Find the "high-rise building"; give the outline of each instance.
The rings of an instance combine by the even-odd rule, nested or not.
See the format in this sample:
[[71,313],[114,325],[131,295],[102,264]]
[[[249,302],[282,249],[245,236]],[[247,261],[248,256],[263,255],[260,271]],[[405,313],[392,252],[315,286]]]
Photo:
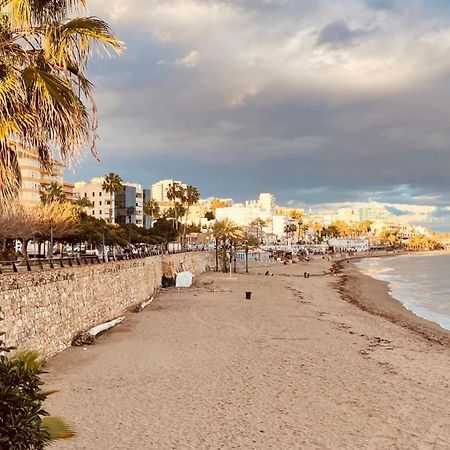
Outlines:
[[16,145],[17,156],[22,178],[22,185],[19,194],[19,201],[26,206],[37,206],[40,202],[40,192],[43,186],[54,182],[60,185],[64,184],[63,178],[64,166],[61,162],[53,161],[51,172],[44,169],[40,163],[38,151],[30,148],[26,148]]

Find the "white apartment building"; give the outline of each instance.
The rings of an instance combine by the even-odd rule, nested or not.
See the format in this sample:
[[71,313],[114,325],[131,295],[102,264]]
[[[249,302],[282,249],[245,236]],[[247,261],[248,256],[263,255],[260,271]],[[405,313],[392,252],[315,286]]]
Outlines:
[[167,194],[171,185],[175,183],[179,185],[184,188],[187,188],[187,185],[178,180],[171,180],[165,179],[167,180],[162,180],[152,185],[151,192],[152,190],[152,198],[157,201],[162,209],[173,207],[173,201],[168,199]]
[[271,221],[272,217],[272,212],[269,210],[261,208],[256,202],[248,202],[245,204],[236,204],[230,207],[224,208],[216,208],[216,220],[231,219],[237,226],[248,226],[255,220],[259,218],[266,221]]
[[354,252],[367,252],[369,249],[369,241],[366,239],[357,239],[337,238],[333,238],[328,241],[328,245],[332,247],[335,252],[345,252],[349,251]]
[[275,215],[276,205],[275,197],[269,193],[261,193],[257,200],[246,201],[243,205],[242,203],[234,204],[232,206],[216,209],[216,219],[221,220],[227,218],[233,221],[239,226],[248,226],[255,220],[259,218],[267,222],[266,230],[271,231],[272,227],[272,217]]
[[98,219],[108,220],[111,218],[114,223],[116,216],[115,200],[115,194],[110,194],[105,192],[102,187],[104,180],[103,176],[98,178],[93,178],[90,182],[80,181],[75,183],[74,192],[74,198],[86,198],[91,202],[92,207],[84,209],[88,214]]
[[121,192],[110,194],[103,190],[102,185],[104,181],[103,177],[94,178],[89,182],[82,181],[75,183],[74,192],[74,198],[87,198],[93,205],[89,208],[85,208],[87,213],[98,219],[102,219],[123,225],[130,223],[135,224],[140,227],[144,226],[144,216],[143,212],[144,192],[141,185],[136,183],[123,182],[124,189]]
[[259,197],[258,203],[261,208],[269,211],[274,212],[276,208],[276,199],[274,195],[270,193],[261,193]]
[[19,195],[20,202],[26,206],[37,206],[40,202],[40,192],[44,185],[54,182],[64,187],[63,172],[64,174],[64,165],[54,160],[52,171],[50,172],[42,168],[39,160],[38,151],[30,148],[26,148],[16,145],[16,149],[18,158],[18,162],[22,178],[22,183]]

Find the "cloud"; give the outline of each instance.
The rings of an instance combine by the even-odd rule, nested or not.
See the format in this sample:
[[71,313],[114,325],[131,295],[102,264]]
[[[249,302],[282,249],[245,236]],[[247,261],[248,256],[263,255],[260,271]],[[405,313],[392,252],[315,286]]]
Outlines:
[[357,43],[360,38],[364,37],[367,33],[367,31],[360,29],[351,30],[344,20],[338,20],[326,25],[320,32],[317,41],[318,44],[328,46],[335,48],[344,47]]
[[[255,197],[259,191],[273,191],[281,202],[297,199],[302,205],[374,200],[394,205],[405,204],[446,208],[449,188],[450,140],[448,100],[450,96],[450,14],[433,8],[424,0],[414,2],[361,0],[186,0],[92,0],[90,13],[106,18],[128,46],[122,58],[96,61],[89,70],[95,83],[100,117],[102,165],[84,164],[75,177],[85,178],[114,169],[147,185],[159,178],[177,177],[199,186],[205,195],[235,196],[239,200]],[[430,213],[415,216],[435,220]]]
[[180,66],[187,68],[193,68],[197,66],[200,60],[200,54],[198,51],[194,50],[185,55],[183,58],[175,60],[175,65]]
[[394,10],[395,6],[395,1],[393,0],[365,0],[369,7],[370,7],[377,10]]

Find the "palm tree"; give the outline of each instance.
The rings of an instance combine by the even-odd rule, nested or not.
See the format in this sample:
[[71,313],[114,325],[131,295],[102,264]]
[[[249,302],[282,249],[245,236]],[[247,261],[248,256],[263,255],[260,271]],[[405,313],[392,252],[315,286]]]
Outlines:
[[284,227],[284,233],[285,231],[287,238],[292,237],[293,233],[297,230],[297,226],[294,224],[286,224]]
[[66,196],[61,185],[56,182],[52,182],[49,184],[43,184],[40,193],[40,199],[43,204],[48,204],[54,202],[63,202],[66,200]]
[[259,246],[260,244],[260,240],[254,236],[251,235],[247,233],[241,233],[243,234],[239,237],[238,244],[245,249],[245,272],[247,273],[249,272],[248,267],[248,257],[250,248],[255,248]]
[[17,154],[23,146],[37,149],[41,164],[51,171],[54,149],[63,161],[75,160],[90,142],[91,152],[96,156],[97,122],[95,102],[92,93],[92,85],[86,76],[88,62],[95,47],[120,53],[124,45],[116,39],[106,22],[94,17],[79,17],[70,19],[71,15],[86,10],[86,0],[0,0],[0,204],[4,204],[17,194],[21,184],[21,177]]
[[92,208],[93,205],[89,198],[85,197],[80,197],[82,198],[77,198],[72,201],[73,204],[81,207],[82,208]]
[[109,193],[110,197],[109,220],[110,224],[112,222],[113,202],[114,197],[116,193],[121,191],[123,188],[122,179],[117,173],[111,172],[105,176],[102,186],[103,191]]
[[223,272],[227,273],[227,252],[228,246],[230,249],[230,256],[231,258],[233,243],[234,241],[238,240],[241,235],[241,229],[231,220],[226,218],[222,220],[216,221],[216,222],[213,228],[213,234],[215,238],[216,242],[216,271],[218,271],[218,255],[219,243],[221,243],[222,249],[222,268]]
[[[174,181],[169,186],[167,194],[167,198],[173,201],[174,218],[175,224],[175,229],[178,230],[179,207],[183,205],[186,201],[185,193],[186,191],[184,187],[180,184]],[[176,201],[179,200],[179,202]]]
[[268,223],[259,217],[252,221],[250,225],[256,228],[256,235],[257,239],[261,239],[262,237],[262,228],[266,226],[267,224]]
[[187,207],[186,209],[185,220],[185,224],[183,234],[183,242],[185,241],[187,228],[187,222],[189,214],[190,207],[198,203],[200,196],[199,190],[195,187],[191,185],[188,185],[185,191],[185,198]]
[[158,218],[159,218],[161,213],[159,204],[155,199],[151,198],[145,202],[143,206],[143,210],[145,215],[150,216],[150,227],[153,227],[153,221]]

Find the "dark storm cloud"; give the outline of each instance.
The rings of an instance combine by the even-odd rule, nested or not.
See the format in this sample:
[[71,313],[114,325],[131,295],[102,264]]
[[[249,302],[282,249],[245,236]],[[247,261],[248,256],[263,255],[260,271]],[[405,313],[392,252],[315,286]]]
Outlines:
[[358,29],[351,30],[344,20],[338,20],[328,24],[321,30],[317,40],[318,45],[327,45],[331,47],[341,47],[350,45],[355,43],[361,38],[367,34],[366,30]]

